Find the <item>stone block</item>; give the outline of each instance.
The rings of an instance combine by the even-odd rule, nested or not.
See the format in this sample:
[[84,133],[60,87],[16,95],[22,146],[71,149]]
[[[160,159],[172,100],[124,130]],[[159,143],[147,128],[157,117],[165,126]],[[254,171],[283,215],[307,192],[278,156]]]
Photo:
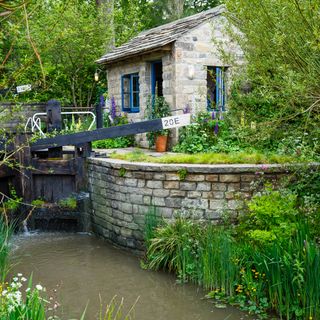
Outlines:
[[131,237],[133,235],[133,231],[131,229],[127,228],[121,228],[120,230],[120,234],[124,237]]
[[220,209],[224,209],[226,206],[226,201],[224,200],[209,200],[210,202],[210,209],[216,209],[214,210]]
[[234,198],[235,194],[234,192],[226,192],[225,194],[225,198],[229,200],[235,199]]
[[227,190],[233,192],[235,192],[240,191],[241,187],[240,188],[240,183],[229,183],[227,187]]
[[257,177],[253,174],[244,174],[246,175],[241,175],[241,182],[250,182],[255,180],[256,178]]
[[212,185],[211,186],[213,191],[226,191],[227,189],[227,185],[224,183],[212,183]]
[[197,184],[194,182],[181,182],[180,185],[180,190],[188,191],[192,191],[196,190]]
[[175,181],[179,180],[178,181],[180,180],[178,174],[174,173],[172,174],[166,174],[166,180],[171,181]]
[[167,189],[179,189],[180,183],[179,181],[164,181],[164,188]]
[[199,182],[197,185],[196,190],[199,191],[210,191],[211,189],[211,183],[209,182]]
[[154,189],[159,189],[163,188],[163,183],[162,181],[150,180],[151,181],[147,181],[147,188]]
[[139,179],[137,185],[138,188],[142,188],[145,187],[145,182],[146,184],[145,180],[143,180]]
[[175,198],[167,197],[169,198],[165,198],[165,206],[171,208],[181,208],[181,206],[182,198]]
[[129,213],[131,214],[133,213],[133,209],[132,204],[123,202],[119,207],[120,210],[125,213]]
[[223,199],[225,197],[225,193],[220,191],[217,191],[213,192],[213,198],[216,199]]
[[251,191],[251,183],[247,182],[242,182],[240,187],[239,190],[247,192]]
[[188,198],[193,198],[191,199],[195,198],[199,198],[202,197],[202,193],[198,191],[189,191],[187,195]]
[[124,214],[123,216],[123,220],[126,222],[132,222],[133,220],[133,215],[131,214]]
[[228,174],[221,174],[219,177],[219,181],[222,182],[232,182],[230,183],[240,182],[240,175]]
[[125,178],[124,181],[124,185],[131,187],[136,187],[137,185],[138,180],[133,178]]
[[143,197],[143,195],[137,194],[130,194],[130,202],[133,204],[144,204]]
[[159,208],[159,213],[162,218],[172,218],[173,214],[173,210],[172,208],[168,208],[162,207],[163,208]]
[[151,196],[143,196],[143,204],[147,205],[151,205],[151,198],[152,200]]
[[208,200],[204,199],[189,199],[187,198],[182,200],[181,205],[183,207],[192,209],[207,209],[208,207]]
[[166,178],[164,173],[154,173],[153,178],[155,180],[165,180],[165,178]]
[[185,181],[198,182],[203,181],[205,180],[205,176],[204,175],[194,174],[188,174],[185,180]]
[[219,175],[215,174],[207,174],[206,176],[206,180],[212,182],[218,182],[219,180]]
[[170,193],[170,191],[169,190],[161,189],[153,189],[153,196],[158,197],[167,197]]
[[138,224],[136,225],[144,226],[145,222],[145,215],[135,215],[137,214],[133,215],[133,219],[134,223]]
[[185,197],[186,195],[186,191],[176,190],[171,190],[170,192],[170,196],[173,197]]
[[155,206],[163,206],[167,205],[165,203],[165,198],[159,197],[153,197],[152,200],[152,204]]

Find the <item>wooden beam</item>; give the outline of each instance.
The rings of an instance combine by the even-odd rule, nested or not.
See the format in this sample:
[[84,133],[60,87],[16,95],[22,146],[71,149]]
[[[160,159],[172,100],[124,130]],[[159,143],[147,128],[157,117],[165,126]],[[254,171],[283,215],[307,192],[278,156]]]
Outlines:
[[35,142],[31,144],[31,151],[35,151],[48,148],[61,147],[61,146],[74,145],[84,144],[93,141],[125,136],[154,131],[158,131],[163,129],[162,123],[162,119],[153,119],[155,120],[144,121],[125,125],[99,129],[91,131],[81,132],[73,134],[63,135],[58,136],[51,138],[40,139]]

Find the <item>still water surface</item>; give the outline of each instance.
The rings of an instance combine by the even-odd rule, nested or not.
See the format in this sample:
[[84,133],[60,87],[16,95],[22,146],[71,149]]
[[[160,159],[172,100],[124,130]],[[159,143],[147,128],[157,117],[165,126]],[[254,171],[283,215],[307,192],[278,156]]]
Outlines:
[[135,307],[135,320],[234,320],[249,319],[235,308],[217,309],[208,300],[203,300],[204,292],[192,285],[181,285],[176,283],[175,277],[166,273],[149,271],[141,269],[139,259],[127,252],[117,249],[102,240],[86,234],[36,233],[29,235],[19,235],[14,240],[14,260],[17,264],[14,268],[15,273],[20,272],[27,276],[33,273],[34,284],[39,283],[46,287],[48,296],[56,295],[55,299],[59,301],[63,307],[59,307],[59,313],[64,315],[64,319],[79,318],[89,301],[86,319],[95,319],[100,308],[99,293],[103,302],[108,303],[116,294],[119,299],[124,298],[124,305],[128,308],[140,297]]

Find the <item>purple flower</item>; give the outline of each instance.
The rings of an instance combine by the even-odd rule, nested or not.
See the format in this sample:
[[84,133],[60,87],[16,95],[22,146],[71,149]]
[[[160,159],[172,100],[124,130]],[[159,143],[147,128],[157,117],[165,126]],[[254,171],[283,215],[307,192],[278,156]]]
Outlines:
[[111,100],[111,106],[110,115],[113,120],[116,118],[116,104],[115,99],[112,95]]
[[215,124],[214,129],[214,133],[217,135],[219,131],[219,129],[218,120]]
[[268,166],[264,164],[262,165],[261,166],[262,171],[263,170],[267,170],[268,168]]
[[223,113],[224,112],[220,112],[219,119],[220,120],[224,120]]
[[211,115],[212,120],[214,120],[216,118],[215,111],[213,111]]
[[102,108],[105,104],[104,96],[102,95],[100,95],[100,106],[102,106]]
[[190,113],[191,109],[189,105],[190,104],[186,104],[184,109],[183,110],[183,114],[187,114]]

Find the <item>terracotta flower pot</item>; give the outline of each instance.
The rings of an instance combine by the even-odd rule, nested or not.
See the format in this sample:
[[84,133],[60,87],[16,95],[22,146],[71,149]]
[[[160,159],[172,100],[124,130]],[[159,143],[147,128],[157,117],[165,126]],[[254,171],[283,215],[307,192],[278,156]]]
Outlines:
[[167,144],[168,136],[164,135],[161,135],[157,136],[155,143],[155,148],[157,152],[165,152],[167,148]]

